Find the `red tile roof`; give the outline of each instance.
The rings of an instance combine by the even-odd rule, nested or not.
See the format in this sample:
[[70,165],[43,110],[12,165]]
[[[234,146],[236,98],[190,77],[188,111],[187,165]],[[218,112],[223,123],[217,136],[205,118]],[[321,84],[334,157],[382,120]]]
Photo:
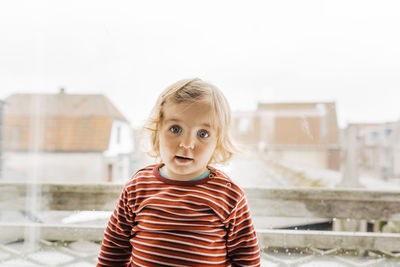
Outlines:
[[125,121],[127,120],[116,107],[112,104],[108,98],[103,95],[73,95],[61,93],[56,95],[44,94],[14,94],[5,99],[6,104],[4,107],[4,149],[17,150],[65,151],[71,152],[76,151],[86,152],[93,151],[105,151],[108,147],[112,124],[114,119]]

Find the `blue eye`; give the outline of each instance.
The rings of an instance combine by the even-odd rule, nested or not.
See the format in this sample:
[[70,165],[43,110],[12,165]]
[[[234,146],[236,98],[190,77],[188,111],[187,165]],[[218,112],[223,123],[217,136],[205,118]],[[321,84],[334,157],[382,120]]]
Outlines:
[[206,130],[201,130],[198,132],[198,136],[201,138],[206,138],[210,135],[209,134]]
[[181,132],[182,131],[181,127],[180,127],[176,125],[175,125],[171,127],[170,126],[169,131],[171,131],[171,132],[176,134]]

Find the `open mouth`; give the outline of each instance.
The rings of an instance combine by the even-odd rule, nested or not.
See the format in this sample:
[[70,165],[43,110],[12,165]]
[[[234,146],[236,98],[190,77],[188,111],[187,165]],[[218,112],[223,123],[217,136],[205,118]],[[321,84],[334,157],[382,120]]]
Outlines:
[[180,162],[181,163],[185,163],[193,161],[193,159],[191,158],[180,156],[175,156],[176,161]]

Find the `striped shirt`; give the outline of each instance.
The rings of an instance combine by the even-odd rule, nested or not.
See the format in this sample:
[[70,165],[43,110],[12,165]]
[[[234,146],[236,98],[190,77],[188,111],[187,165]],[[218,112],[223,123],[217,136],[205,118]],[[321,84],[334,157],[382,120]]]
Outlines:
[[149,165],[136,173],[125,185],[117,205],[112,214],[105,230],[97,266],[260,266],[260,252],[257,238],[244,193],[227,175],[216,169],[209,167],[211,171],[210,175],[200,180],[186,181],[179,181],[168,179],[160,175],[158,169],[163,165]]

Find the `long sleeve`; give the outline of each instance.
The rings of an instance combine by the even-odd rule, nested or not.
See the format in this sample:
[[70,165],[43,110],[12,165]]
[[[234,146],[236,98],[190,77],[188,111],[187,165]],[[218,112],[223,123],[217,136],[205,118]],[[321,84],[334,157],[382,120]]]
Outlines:
[[232,262],[233,266],[260,266],[260,251],[256,234],[252,221],[246,198],[243,196],[238,202],[228,219],[229,227],[228,232],[227,245],[228,255]]
[[131,246],[129,241],[134,220],[134,217],[128,205],[128,199],[126,190],[124,189],[120,196],[118,203],[113,212],[109,220],[105,230],[100,252],[98,258],[98,267],[103,266],[128,266],[131,254]]

